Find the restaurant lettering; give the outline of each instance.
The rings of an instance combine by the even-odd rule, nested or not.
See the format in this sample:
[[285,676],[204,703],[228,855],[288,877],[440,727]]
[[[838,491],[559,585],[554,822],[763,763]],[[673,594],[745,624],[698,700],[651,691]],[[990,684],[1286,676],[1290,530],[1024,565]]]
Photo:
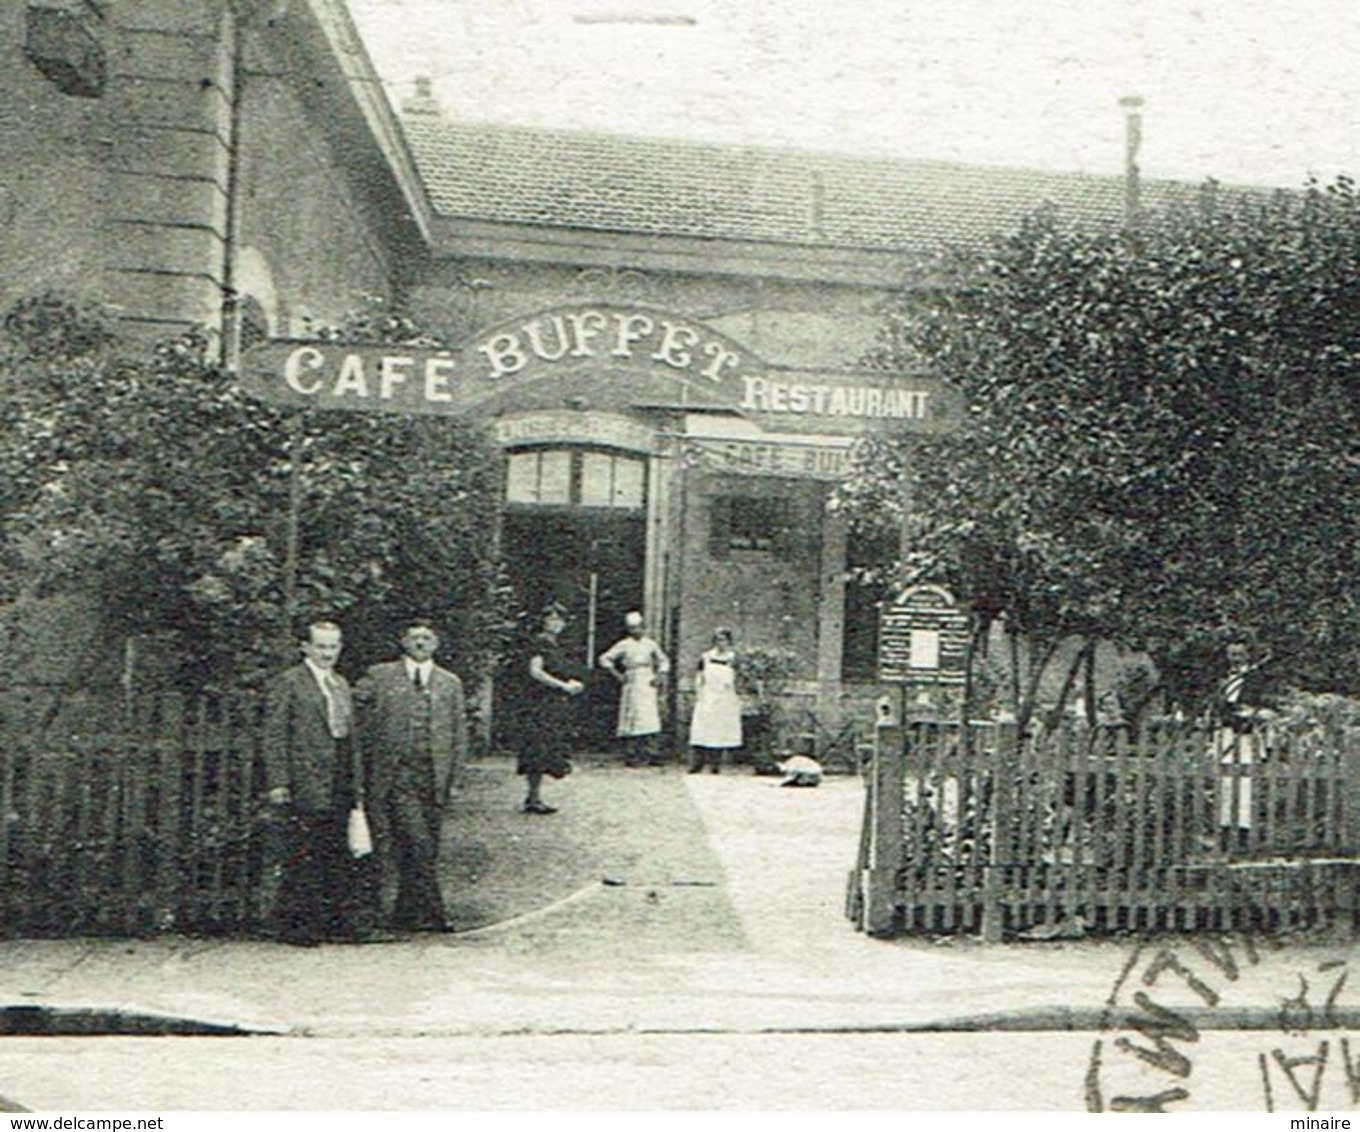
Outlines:
[[929,395],[926,391],[877,386],[849,385],[845,386],[776,380],[758,377],[743,377],[744,396],[739,404],[741,408],[756,412],[921,420],[926,419]]

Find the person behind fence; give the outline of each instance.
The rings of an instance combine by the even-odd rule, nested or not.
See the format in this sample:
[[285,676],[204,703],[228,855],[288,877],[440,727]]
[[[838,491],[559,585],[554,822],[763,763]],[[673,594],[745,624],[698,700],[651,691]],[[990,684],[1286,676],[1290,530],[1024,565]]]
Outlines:
[[741,702],[736,686],[736,656],[731,628],[719,627],[713,634],[711,647],[700,656],[695,679],[695,698],[689,737],[691,752],[688,769],[691,774],[700,772],[706,765],[713,774],[720,773],[725,753],[739,748],[743,745]]
[[1271,659],[1269,655],[1252,663],[1246,641],[1232,640],[1226,648],[1227,673],[1217,688],[1212,709],[1215,751],[1222,765],[1235,768],[1220,777],[1219,826],[1226,834],[1235,831],[1241,840],[1253,826],[1253,793],[1250,767],[1259,762],[1266,751],[1266,727],[1273,714],[1264,704],[1268,691],[1264,668]]
[[540,614],[540,631],[527,646],[527,672],[529,680],[525,690],[524,718],[521,722],[517,773],[526,778],[527,792],[521,810],[529,815],[548,815],[558,811],[541,799],[543,777],[563,778],[571,771],[570,754],[574,747],[579,725],[579,698],[585,690],[584,682],[576,678],[559,638],[567,623],[566,610],[558,603],[549,603]]
[[310,623],[301,642],[302,661],[277,676],[269,690],[262,742],[268,804],[284,812],[283,872],[276,909],[279,938],[305,947],[330,940],[357,938],[352,926],[353,890],[346,832],[349,811],[358,794],[358,766],[351,740],[353,708],[350,686],[334,669],[342,648],[342,629],[331,621]]
[[658,643],[647,635],[642,612],[630,611],[625,616],[626,635],[598,657],[598,665],[613,674],[620,686],[616,734],[624,747],[624,761],[626,766],[661,765],[666,761],[660,749],[661,730],[659,692],[662,680],[670,671],[670,661]]
[[395,890],[388,922],[397,931],[453,931],[446,917],[437,874],[442,816],[467,752],[467,727],[463,686],[458,676],[434,662],[440,639],[429,623],[412,622],[401,635],[402,658],[372,666],[354,689],[359,708],[359,733],[364,769],[364,797],[381,879],[374,903],[385,907],[388,895]]

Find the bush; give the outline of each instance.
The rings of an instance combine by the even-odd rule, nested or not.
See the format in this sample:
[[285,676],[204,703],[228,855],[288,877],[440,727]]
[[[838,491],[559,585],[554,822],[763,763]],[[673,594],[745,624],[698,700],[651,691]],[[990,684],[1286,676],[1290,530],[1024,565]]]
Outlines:
[[[92,313],[53,295],[20,301],[9,313],[0,334],[0,384],[5,394],[0,422],[0,581],[7,596],[82,591],[96,595],[104,613],[103,646],[111,653],[130,638],[168,642],[171,651],[165,681],[187,690],[256,684],[283,661],[294,659],[297,627],[318,616],[340,620],[347,632],[346,666],[391,652],[403,620],[425,617],[445,631],[445,658],[474,680],[485,672],[505,633],[505,590],[491,522],[501,491],[498,453],[482,427],[459,420],[352,413],[285,412],[253,400],[212,360],[204,337],[188,334],[141,353],[117,342]],[[354,342],[382,334],[417,336],[408,320],[395,315],[375,320],[369,313],[330,335]],[[297,500],[296,608],[287,609],[290,511]]]

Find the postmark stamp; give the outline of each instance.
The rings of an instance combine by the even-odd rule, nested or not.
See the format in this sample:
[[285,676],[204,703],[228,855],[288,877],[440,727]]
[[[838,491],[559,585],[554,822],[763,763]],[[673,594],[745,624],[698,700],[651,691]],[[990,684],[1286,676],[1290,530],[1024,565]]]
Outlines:
[[1358,957],[1352,946],[1297,943],[1259,934],[1243,933],[1225,936],[1169,937],[1140,942],[1129,956],[1112,989],[1087,1064],[1084,1096],[1088,1111],[1157,1112],[1195,1111],[1334,1112],[1360,1108],[1360,973],[1352,972]]

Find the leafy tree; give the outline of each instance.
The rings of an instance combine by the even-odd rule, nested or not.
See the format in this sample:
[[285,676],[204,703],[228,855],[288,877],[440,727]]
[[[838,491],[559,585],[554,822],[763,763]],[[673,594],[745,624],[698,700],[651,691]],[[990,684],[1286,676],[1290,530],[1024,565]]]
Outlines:
[[[0,360],[6,410],[0,425],[4,554],[0,576],[10,597],[79,588],[95,593],[105,614],[105,640],[150,636],[170,646],[174,659],[167,676],[187,688],[251,684],[293,652],[295,629],[311,617],[336,617],[346,626],[350,662],[365,662],[392,648],[402,620],[425,616],[446,631],[446,652],[465,674],[476,678],[493,659],[503,627],[503,589],[492,524],[485,521],[499,495],[496,452],[481,428],[464,422],[336,413],[286,413],[254,401],[208,359],[205,341],[192,335],[162,344],[145,357],[128,354],[91,313],[50,295],[17,304],[4,321]],[[409,320],[374,303],[349,324],[327,333],[336,339],[412,341],[421,337]],[[285,599],[290,493],[298,502],[296,625],[289,627]]]
[[1195,200],[1147,217],[1136,230],[1082,230],[1045,208],[980,252],[954,251],[939,265],[948,285],[922,299],[905,296],[889,314],[876,363],[902,365],[923,360],[965,394],[970,410],[958,433],[925,443],[867,445],[839,500],[860,526],[897,522],[904,485],[912,503],[905,519],[909,555],[894,567],[902,580],[943,579],[1030,644],[1029,680],[1015,689],[1024,715],[1032,706],[1039,675],[1062,637],[1085,637],[1088,672],[1099,637],[1149,651],[1172,698],[1187,705],[1202,699],[1222,668],[1218,655],[1227,633],[1246,631],[1274,655],[1277,674],[1300,684],[1354,691],[1360,686],[1360,612],[1354,592],[1360,488],[1360,211],[1351,181],[1291,194],[1228,194],[1209,184]]

